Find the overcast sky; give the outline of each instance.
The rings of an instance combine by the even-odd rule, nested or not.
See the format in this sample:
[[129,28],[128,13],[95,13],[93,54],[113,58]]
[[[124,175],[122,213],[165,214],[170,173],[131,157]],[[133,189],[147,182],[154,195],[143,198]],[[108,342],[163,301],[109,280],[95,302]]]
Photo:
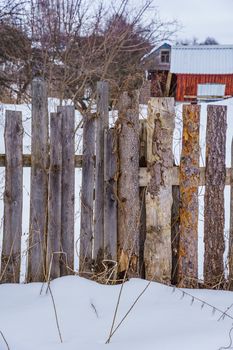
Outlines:
[[[197,37],[201,42],[208,36],[214,37],[220,44],[233,44],[233,0],[154,0],[154,5],[157,6],[161,19],[166,20],[177,19],[183,27],[178,34],[178,37],[183,39]],[[141,0],[134,0],[139,1]]]

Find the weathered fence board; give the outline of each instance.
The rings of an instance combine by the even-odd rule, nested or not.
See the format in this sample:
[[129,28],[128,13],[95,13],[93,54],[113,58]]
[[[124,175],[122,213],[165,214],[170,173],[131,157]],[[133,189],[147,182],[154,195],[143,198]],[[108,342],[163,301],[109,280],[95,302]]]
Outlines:
[[109,106],[109,99],[108,82],[97,82],[97,106],[96,129],[96,156],[95,179],[95,200],[94,223],[94,245],[93,254],[94,266],[95,272],[100,272],[103,268],[102,262],[104,255],[104,195],[103,197],[104,189],[104,131],[108,128],[109,112],[108,110]]
[[228,287],[232,292],[233,288],[233,139],[232,137],[231,146],[231,178],[230,197],[230,222],[229,241],[229,250],[228,254],[229,272],[229,285]]
[[60,254],[57,252],[61,252],[61,212],[62,190],[61,186],[62,174],[62,117],[60,113],[51,113],[50,120],[50,162],[49,175],[48,198],[48,228],[47,251],[47,273],[51,279],[60,277]]
[[82,170],[82,180],[81,203],[81,218],[80,241],[79,270],[81,275],[90,274],[92,270],[92,259],[93,237],[93,201],[94,179],[95,155],[95,115],[86,116],[86,115],[83,122],[83,147]]
[[225,218],[224,209],[224,197],[225,177],[226,133],[227,124],[226,121],[226,106],[219,106],[209,105],[207,108],[207,120],[206,143],[206,182],[204,202],[205,202],[204,219],[204,241],[205,245],[204,264],[204,281],[207,286],[212,287],[221,286],[225,280],[224,271],[223,256],[225,247],[224,240],[224,222]]
[[171,236],[172,258],[172,276],[171,281],[174,286],[178,283],[178,260],[179,256],[178,254],[179,250],[180,234],[180,191],[179,186],[172,186],[172,192],[173,202],[171,212]]
[[117,127],[119,135],[119,148],[118,146],[119,166],[118,193],[118,254],[119,272],[122,276],[127,272],[127,276],[139,276],[139,241],[140,219],[139,188],[139,179],[138,175],[139,167],[139,93],[135,90],[130,96],[126,92],[120,97],[119,115],[117,123]]
[[153,98],[149,101],[148,110],[147,133],[147,166],[150,176],[146,196],[146,237],[144,250],[145,270],[146,279],[151,279],[163,282],[171,283],[171,261],[172,257],[171,250],[171,217],[172,195],[172,187],[168,185],[170,174],[170,169],[173,165],[172,142],[175,119],[174,108],[174,98]]
[[37,78],[32,81],[32,126],[31,149],[31,182],[30,205],[29,243],[27,281],[30,282],[42,281],[45,279],[46,247],[48,196],[48,177],[47,173],[48,159],[48,123],[47,100],[47,88],[46,83],[42,80]]
[[19,282],[20,278],[21,245],[22,225],[22,193],[23,187],[22,148],[23,139],[22,116],[22,112],[6,111],[5,136],[6,165],[5,176],[4,208],[3,242],[2,249],[0,283],[15,283]]
[[117,163],[117,137],[115,129],[111,128],[113,129],[105,130],[105,142],[104,147],[105,151],[104,170],[104,201],[105,199],[104,208],[104,258],[108,267],[113,268],[117,263],[117,178],[118,174]]
[[74,164],[75,142],[75,137],[74,133],[75,127],[75,110],[73,106],[60,106],[58,109],[58,113],[60,113],[62,118],[62,170],[61,189],[62,193],[61,212],[61,246],[63,254],[61,255],[60,264],[60,270],[61,276],[72,274],[74,269],[74,212],[75,190],[74,188],[75,184],[75,171]]
[[198,196],[199,162],[200,151],[199,150],[199,138],[200,116],[200,106],[196,105],[183,105],[183,127],[182,148],[180,170],[180,197],[181,201],[180,216],[180,237],[178,257],[178,283],[180,287],[196,287],[198,280]]

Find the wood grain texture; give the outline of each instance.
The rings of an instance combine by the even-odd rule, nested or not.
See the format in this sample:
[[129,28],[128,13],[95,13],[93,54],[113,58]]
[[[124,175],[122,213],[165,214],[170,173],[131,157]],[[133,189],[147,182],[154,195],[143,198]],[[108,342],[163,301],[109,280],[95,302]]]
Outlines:
[[139,129],[139,93],[135,90],[130,96],[127,92],[121,96],[120,100],[119,115],[117,123],[117,128],[119,136],[118,158],[119,164],[118,195],[118,251],[119,273],[124,276],[126,270],[129,277],[139,277],[139,243],[140,221],[139,187]]
[[74,269],[74,212],[75,190],[75,170],[74,165],[75,143],[74,137],[75,123],[75,110],[73,106],[61,106],[56,110],[61,114],[62,122],[62,169],[61,190],[62,194],[61,207],[61,246],[63,254],[61,256],[60,272],[61,276],[72,274]]
[[117,260],[117,177],[118,173],[117,154],[117,136],[114,128],[105,131],[105,140],[104,147],[105,151],[104,172],[104,259],[108,261],[106,262],[110,269],[116,264]]
[[61,188],[62,180],[62,117],[60,113],[51,113],[50,118],[50,160],[49,175],[48,198],[48,226],[47,249],[47,273],[49,278],[52,279],[60,277],[60,254],[57,253],[61,251],[61,217],[62,187]]
[[175,120],[174,105],[174,98],[152,98],[149,103],[148,108],[147,135],[147,169],[149,173],[149,179],[146,196],[146,237],[144,250],[145,270],[146,279],[150,279],[166,283],[170,283],[171,279],[171,262],[172,258],[171,247],[171,217],[172,195],[172,189],[170,185],[170,169],[173,165],[172,140]]
[[4,201],[4,214],[3,237],[3,241],[1,259],[1,266],[0,283],[18,283],[20,279],[21,243],[22,227],[22,203],[23,179],[22,156],[23,133],[22,120],[22,112],[6,111],[5,132],[4,139],[5,137],[6,163]]
[[47,99],[47,87],[45,82],[39,78],[35,78],[32,83],[32,126],[31,149],[31,182],[30,205],[29,243],[27,282],[39,282],[44,281],[46,274],[45,267],[46,263],[47,221],[48,197],[48,144],[48,122]]
[[95,156],[95,115],[91,114],[90,116],[85,115],[83,123],[83,149],[82,172],[82,181],[81,204],[81,217],[80,240],[79,272],[81,275],[92,274],[92,259],[93,237],[93,202],[94,180]]
[[104,149],[104,131],[108,128],[109,120],[109,90],[108,83],[102,81],[97,83],[97,106],[96,129],[96,153],[95,176],[95,200],[94,223],[94,244],[93,255],[94,269],[97,273],[103,270],[104,246]]
[[231,148],[231,178],[230,197],[230,223],[229,242],[229,251],[228,255],[229,267],[229,290],[233,291],[233,139],[232,137]]
[[196,105],[183,105],[183,124],[182,149],[180,167],[180,199],[181,203],[180,212],[180,233],[178,257],[178,285],[181,287],[187,287],[191,288],[197,286],[198,278],[198,193],[199,171],[199,158],[200,154],[199,147],[200,111],[200,106]]
[[224,202],[224,198],[225,176],[226,176],[225,167],[226,150],[227,108],[226,106],[221,106],[207,105],[207,120],[206,143],[206,183],[204,201],[205,206],[204,213],[204,242],[205,246],[204,259],[204,281],[207,286],[214,287],[223,285],[225,279],[224,274],[224,269],[223,256],[225,248],[224,237],[224,225],[225,221]]

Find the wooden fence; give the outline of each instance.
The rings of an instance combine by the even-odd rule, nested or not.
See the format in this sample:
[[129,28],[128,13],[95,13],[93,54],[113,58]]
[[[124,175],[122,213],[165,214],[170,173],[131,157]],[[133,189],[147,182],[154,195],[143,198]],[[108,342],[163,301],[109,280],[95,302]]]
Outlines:
[[[23,167],[31,167],[30,220],[27,272],[27,281],[42,281],[74,273],[74,213],[75,167],[82,167],[81,218],[79,264],[79,275],[105,280],[121,279],[125,277],[140,277],[185,287],[198,287],[198,186],[205,185],[204,240],[205,244],[204,271],[205,284],[210,287],[223,286],[225,282],[223,258],[224,248],[224,186],[232,184],[232,169],[225,166],[226,131],[226,106],[208,106],[206,138],[206,168],[199,168],[199,147],[200,105],[183,105],[183,116],[182,152],[180,166],[174,166],[172,147],[175,121],[174,98],[153,98],[148,102],[148,120],[139,120],[139,96],[137,91],[122,94],[119,102],[118,115],[114,128],[109,128],[109,92],[107,82],[99,82],[97,86],[96,112],[85,116],[83,122],[83,155],[75,155],[75,112],[72,106],[58,107],[57,112],[51,113],[49,124],[46,85],[42,79],[35,79],[32,84],[32,122],[31,155],[24,155],[22,151],[23,133],[21,112],[6,111],[5,136],[5,154],[0,156],[0,166],[5,167],[4,219],[0,282],[19,282],[21,249],[22,217]],[[233,286],[233,246],[232,242],[233,220],[231,214],[231,225],[229,251],[229,288]]]

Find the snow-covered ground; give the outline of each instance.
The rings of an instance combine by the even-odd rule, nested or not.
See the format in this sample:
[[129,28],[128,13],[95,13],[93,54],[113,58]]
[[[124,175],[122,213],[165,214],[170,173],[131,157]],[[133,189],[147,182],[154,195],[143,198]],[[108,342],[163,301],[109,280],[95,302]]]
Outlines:
[[[11,350],[99,350],[103,349],[122,350],[217,350],[229,344],[229,331],[232,325],[232,319],[225,317],[225,320],[218,321],[221,314],[210,307],[206,306],[188,296],[183,297],[180,290],[173,291],[173,289],[156,283],[152,283],[129,314],[112,338],[110,344],[104,344],[108,337],[120,288],[120,286],[105,286],[77,277],[66,277],[55,280],[50,284],[55,303],[63,343],[61,345],[56,324],[54,310],[50,293],[46,294],[44,290],[40,296],[41,284],[37,283],[16,285],[1,285],[0,290],[0,329],[3,333]],[[133,279],[126,283],[124,287],[116,322],[118,324],[146,285],[146,281]],[[202,290],[186,290],[193,295],[223,310],[232,304],[233,296],[232,292],[222,292]],[[0,335],[0,349],[5,350],[7,348]],[[233,309],[227,312],[233,316]]]

